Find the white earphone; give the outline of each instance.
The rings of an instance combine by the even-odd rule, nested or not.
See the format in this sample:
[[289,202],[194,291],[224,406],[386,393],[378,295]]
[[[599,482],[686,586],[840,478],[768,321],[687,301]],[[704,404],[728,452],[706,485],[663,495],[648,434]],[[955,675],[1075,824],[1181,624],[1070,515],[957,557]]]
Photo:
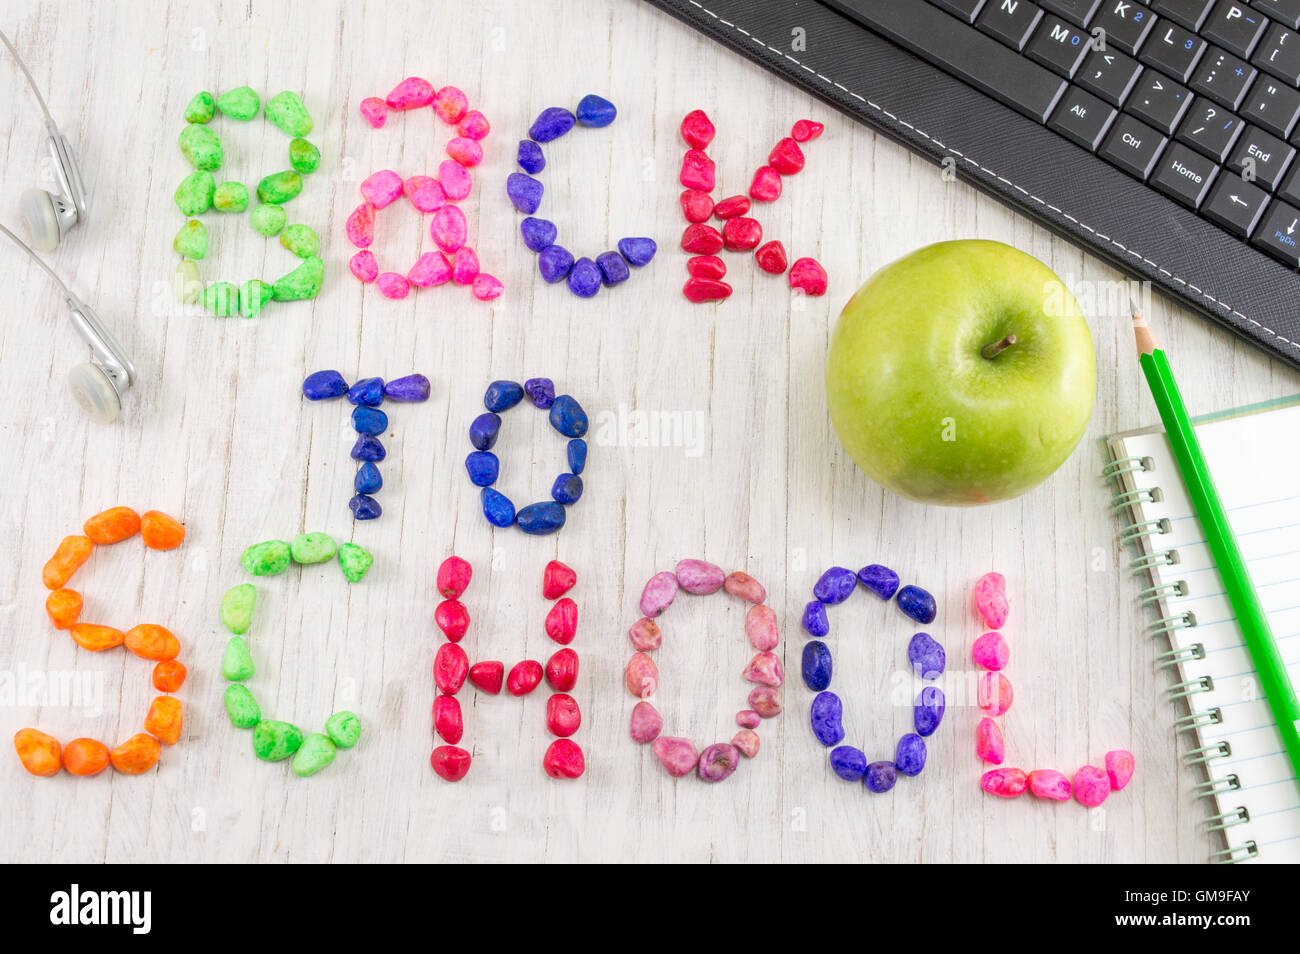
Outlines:
[[[32,248],[6,227],[0,224],[0,231],[28,255],[58,285],[71,312],[74,328],[92,350],[92,361],[72,367],[68,380],[75,399],[88,416],[100,423],[112,422],[120,413],[122,397],[135,379],[135,368],[118,340],[105,326],[91,307],[82,302]],[[58,196],[39,188],[24,191],[21,201],[21,215],[32,246],[42,251],[53,251],[66,232],[86,215],[87,207],[83,181],[69,142],[59,130],[25,64],[6,35],[0,31],[0,39],[14,57],[44,112],[49,137],[48,145],[59,187]]]

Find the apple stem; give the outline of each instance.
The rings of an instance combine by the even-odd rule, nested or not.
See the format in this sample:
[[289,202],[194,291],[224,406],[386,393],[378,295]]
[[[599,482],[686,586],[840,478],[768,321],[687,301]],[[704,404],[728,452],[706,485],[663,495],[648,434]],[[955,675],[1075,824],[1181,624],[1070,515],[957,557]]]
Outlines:
[[993,359],[1004,350],[1016,344],[1018,337],[1014,334],[1009,334],[997,341],[986,344],[981,350],[982,357],[989,360]]

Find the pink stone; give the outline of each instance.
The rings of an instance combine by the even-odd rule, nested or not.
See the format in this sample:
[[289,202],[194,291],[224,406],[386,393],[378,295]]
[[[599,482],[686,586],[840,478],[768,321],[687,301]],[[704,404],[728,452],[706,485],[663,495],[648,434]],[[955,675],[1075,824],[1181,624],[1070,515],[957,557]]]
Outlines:
[[468,100],[466,94],[456,87],[447,86],[438,90],[433,101],[433,107],[435,111],[443,121],[451,125],[459,123],[466,114],[468,107]]
[[740,761],[740,753],[736,746],[727,743],[716,743],[707,747],[699,757],[697,773],[700,779],[706,782],[716,782],[724,780],[734,773]]
[[652,576],[645,586],[640,599],[640,610],[645,617],[655,618],[673,603],[678,590],[678,582],[673,572],[663,571]]
[[547,775],[553,778],[575,779],[581,776],[585,770],[585,758],[582,748],[570,739],[561,738],[553,741],[544,753],[543,767]]
[[421,212],[435,212],[446,204],[446,197],[441,185],[437,179],[427,176],[417,175],[408,178],[404,184],[404,191],[409,201]]
[[1067,801],[1071,796],[1071,788],[1070,781],[1060,771],[1050,770],[1034,770],[1029,773],[1028,778],[1029,789],[1036,797],[1060,801]]
[[755,729],[760,723],[762,718],[758,712],[752,709],[740,710],[736,715],[735,720],[740,727],[748,729]]
[[367,97],[360,102],[360,111],[367,122],[374,128],[381,128],[386,122],[388,108],[385,100],[377,97]]
[[1113,791],[1118,791],[1123,789],[1131,779],[1135,771],[1135,756],[1127,750],[1113,750],[1106,753],[1104,760],[1110,786]]
[[1002,573],[990,572],[981,577],[976,583],[974,589],[974,605],[976,610],[983,619],[987,629],[996,630],[1003,628],[1009,614],[1009,607],[1006,595],[1006,582]]
[[378,274],[378,265],[374,255],[367,249],[363,249],[355,254],[349,261],[349,269],[359,280],[366,283],[373,282]]
[[444,741],[453,745],[459,742],[463,735],[463,718],[460,706],[454,696],[440,695],[435,699],[432,709],[434,728],[440,738]]
[[504,664],[499,661],[482,661],[471,666],[468,672],[468,678],[479,690],[495,695],[500,693],[504,679]]
[[470,110],[460,122],[457,128],[458,134],[462,137],[476,141],[484,139],[490,131],[490,125],[486,117],[479,110]]
[[480,270],[479,260],[473,249],[466,245],[456,251],[452,260],[452,281],[460,285],[470,285],[478,275]]
[[735,571],[728,575],[724,583],[724,589],[730,594],[754,604],[765,603],[766,595],[764,587],[753,577],[741,571]]
[[509,672],[506,679],[506,686],[509,693],[514,696],[526,695],[535,689],[540,683],[543,677],[544,671],[541,663],[534,660],[523,660],[515,665]]
[[418,77],[408,77],[399,83],[388,95],[386,101],[387,107],[396,110],[405,110],[430,105],[433,101],[435,93],[434,87],[427,81]]
[[653,620],[646,618],[641,618],[629,628],[629,637],[636,650],[644,652],[657,650],[662,642],[662,636],[660,628]]
[[682,185],[688,188],[697,189],[705,193],[713,191],[715,183],[715,165],[712,159],[699,149],[690,149],[684,154],[679,180]]
[[442,188],[448,200],[453,201],[459,201],[469,196],[472,188],[472,177],[465,167],[451,158],[440,163],[438,178]]
[[633,707],[630,725],[630,737],[635,742],[644,744],[654,741],[662,730],[663,721],[661,716],[649,701],[640,701]]
[[757,170],[753,178],[748,194],[757,201],[770,202],[775,201],[782,193],[782,181],[780,173],[770,166],[765,165]]
[[637,652],[631,658],[626,668],[625,677],[625,682],[629,691],[634,697],[643,699],[653,695],[657,688],[658,678],[658,672],[657,667],[651,657],[642,652]]
[[999,672],[986,672],[980,676],[977,686],[977,704],[987,715],[995,717],[1003,715],[1011,706],[1013,698],[1011,682]]
[[745,627],[747,636],[754,649],[761,651],[769,651],[775,649],[779,642],[779,635],[776,613],[765,605],[759,604],[751,607],[746,616]]
[[761,686],[751,690],[747,698],[748,705],[764,719],[772,718],[781,714],[782,710],[781,698],[778,689],[774,687]]
[[783,175],[795,175],[805,167],[805,157],[796,140],[790,137],[786,137],[779,141],[768,156],[768,164]]
[[464,604],[455,599],[445,599],[435,609],[435,621],[439,628],[448,639],[454,642],[459,642],[465,635],[470,624],[470,617]]
[[557,560],[550,560],[544,568],[543,575],[542,596],[548,600],[554,600],[564,595],[576,584],[576,574],[573,569]]
[[680,132],[684,140],[693,148],[702,149],[706,148],[714,138],[716,130],[714,125],[703,110],[697,109],[687,114],[680,125]]
[[1005,743],[1001,730],[992,719],[986,717],[981,719],[977,726],[976,733],[976,754],[982,761],[999,766],[1005,760]]
[[1009,659],[1009,648],[1004,638],[998,632],[987,632],[978,638],[972,646],[972,658],[981,667],[990,671],[999,671],[1005,668]]
[[801,290],[807,295],[816,297],[826,294],[828,283],[828,278],[824,269],[814,258],[804,257],[795,261],[791,267],[788,276],[788,283],[791,288]]
[[360,190],[364,198],[376,209],[381,209],[390,204],[402,195],[404,183],[400,175],[392,170],[381,170],[370,175],[361,183]]
[[805,142],[819,137],[824,129],[824,124],[810,120],[802,119],[796,122],[792,129],[792,137],[798,142]]
[[751,661],[745,669],[742,675],[747,681],[757,683],[774,688],[782,685],[784,680],[783,668],[780,658],[770,652],[760,652]]
[[405,276],[395,272],[384,272],[377,276],[376,283],[382,295],[390,299],[403,299],[409,294],[410,285]]
[[720,567],[702,560],[688,559],[679,561],[674,571],[678,584],[682,590],[697,595],[709,595],[722,588],[726,574]]
[[1110,779],[1106,772],[1094,766],[1087,765],[1080,768],[1075,774],[1072,781],[1073,795],[1078,802],[1087,807],[1097,807],[1103,803],[1111,791]]
[[457,137],[450,140],[446,147],[446,151],[450,158],[465,167],[472,167],[478,165],[483,160],[483,150],[477,141],[467,138]]
[[699,758],[697,751],[689,740],[677,737],[659,736],[653,741],[653,750],[669,775],[675,778],[689,774],[697,765]]
[[411,284],[417,287],[427,287],[444,284],[451,278],[452,272],[451,264],[441,252],[430,252],[422,255],[408,272],[407,277]]
[[487,273],[481,272],[474,279],[472,285],[472,293],[474,298],[481,301],[490,301],[500,297],[504,289],[503,283],[495,277]]
[[463,558],[453,555],[442,561],[437,571],[435,584],[439,593],[446,599],[458,599],[466,590],[472,579],[473,572],[471,564]]
[[367,248],[373,243],[374,235],[375,207],[368,202],[364,202],[349,215],[345,225],[345,233],[350,242],[357,248]]
[[730,743],[747,757],[752,758],[757,755],[760,745],[760,737],[750,728],[744,728],[736,733]]
[[576,603],[568,597],[564,597],[555,602],[545,619],[544,626],[545,631],[552,640],[562,645],[566,645],[574,640],[578,619]]
[[431,222],[431,236],[442,251],[453,254],[465,244],[467,237],[467,223],[463,213],[457,206],[445,205],[435,213]]
[[982,776],[980,784],[982,789],[987,792],[1005,798],[1014,798],[1024,793],[1028,787],[1028,776],[1023,770],[1016,768],[999,768],[987,772]]

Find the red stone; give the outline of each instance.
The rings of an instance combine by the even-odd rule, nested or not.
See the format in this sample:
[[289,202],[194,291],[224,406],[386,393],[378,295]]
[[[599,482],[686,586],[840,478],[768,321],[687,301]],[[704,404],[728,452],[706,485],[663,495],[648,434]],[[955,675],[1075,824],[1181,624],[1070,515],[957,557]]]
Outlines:
[[754,248],[762,241],[762,226],[758,221],[752,218],[742,216],[726,220],[722,230],[724,245],[729,251],[747,251]]
[[795,261],[791,267],[788,280],[791,288],[801,289],[810,296],[817,296],[824,295],[827,289],[828,280],[826,272],[815,259],[805,257]]
[[687,114],[680,125],[680,131],[683,138],[691,147],[698,149],[704,149],[710,144],[716,134],[716,129],[703,110],[697,109]]
[[782,182],[780,174],[770,166],[763,166],[756,171],[749,190],[749,195],[756,200],[767,202],[775,201],[782,193]]
[[445,780],[453,782],[463,779],[469,770],[471,761],[470,753],[463,749],[452,745],[443,745],[434,749],[431,756],[431,764],[435,772]]
[[468,670],[468,659],[464,651],[456,643],[448,642],[440,647],[436,655],[433,670],[435,682],[441,692],[448,695],[454,695],[463,686]]
[[480,690],[493,695],[499,694],[503,685],[504,675],[504,664],[499,661],[482,661],[471,666],[468,672],[468,679]]
[[788,264],[787,253],[782,243],[778,240],[773,240],[763,245],[756,250],[755,255],[756,262],[763,271],[773,274],[782,274],[786,269]]
[[712,199],[707,192],[692,188],[683,191],[680,196],[680,202],[683,213],[688,222],[702,222],[708,219],[713,212],[715,207]]
[[435,730],[442,740],[453,745],[459,742],[462,737],[464,727],[461,709],[459,704],[453,696],[443,695],[437,697],[433,704],[433,721]]
[[801,171],[805,164],[805,157],[797,142],[793,138],[785,137],[773,149],[768,158],[768,164],[783,175],[793,175]]
[[724,277],[728,269],[721,258],[710,255],[708,256],[697,256],[688,260],[687,265],[688,272],[692,277],[706,279],[720,279]]
[[548,682],[553,689],[558,692],[567,692],[575,686],[579,670],[579,657],[574,650],[567,648],[562,648],[552,655],[546,664],[545,673]]
[[706,255],[711,255],[722,249],[724,242],[722,235],[715,227],[701,223],[695,223],[687,226],[682,235],[681,246],[684,250],[695,254]]
[[687,188],[699,189],[707,193],[713,190],[715,183],[715,163],[704,152],[698,149],[691,149],[685,153],[679,178],[680,183]]
[[548,730],[553,734],[560,737],[568,737],[575,733],[581,725],[581,713],[577,702],[573,697],[565,693],[557,693],[548,698],[546,709],[546,722]]
[[721,281],[698,278],[690,278],[683,287],[683,293],[690,301],[698,303],[721,300],[730,296],[734,289],[727,283]]
[[575,602],[568,597],[564,597],[555,603],[545,618],[545,631],[552,640],[565,646],[572,641],[576,633],[577,619],[577,607]]
[[745,195],[735,195],[718,201],[713,209],[713,214],[718,218],[723,220],[747,213],[750,208],[750,201]]
[[440,603],[435,610],[435,621],[446,637],[453,642],[459,642],[467,632],[470,620],[467,609],[460,601],[453,599],[449,599]]
[[514,696],[526,695],[535,689],[543,677],[543,669],[541,664],[533,660],[524,660],[517,664],[511,669],[506,681],[507,690]]
[[570,567],[556,560],[551,560],[544,569],[543,578],[543,595],[545,599],[553,600],[561,596],[574,586],[576,582],[576,573]]
[[792,137],[798,142],[805,142],[819,137],[824,129],[824,124],[810,120],[805,119],[801,119],[794,124],[792,131]]
[[570,739],[560,738],[551,743],[544,756],[543,767],[550,777],[574,779],[580,777],[585,770],[585,759],[581,748]]
[[472,566],[465,560],[456,556],[451,556],[442,562],[437,573],[437,588],[441,595],[448,599],[457,599],[465,590],[468,586],[472,577]]

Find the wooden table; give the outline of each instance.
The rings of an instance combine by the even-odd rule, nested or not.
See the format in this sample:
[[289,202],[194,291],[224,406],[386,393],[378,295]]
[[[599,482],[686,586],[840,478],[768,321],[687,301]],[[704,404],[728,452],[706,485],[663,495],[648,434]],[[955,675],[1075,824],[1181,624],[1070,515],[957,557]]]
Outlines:
[[[1,529],[11,570],[0,583],[0,690],[7,733],[25,726],[116,742],[138,731],[151,695],[147,664],[120,650],[94,657],[45,620],[40,569],[59,540],[92,514],[119,503],[181,516],[189,535],[174,553],[145,552],[136,540],[99,551],[77,576],[89,621],[166,623],[183,640],[185,735],[146,777],[30,778],[12,755],[0,759],[2,860],[103,861],[1193,861],[1208,855],[1191,771],[1181,770],[1167,703],[1108,506],[1099,437],[1154,420],[1132,353],[1121,274],[643,4],[504,0],[481,3],[12,3],[4,22],[81,159],[94,209],[48,260],[124,339],[140,370],[121,421],[105,428],[85,422],[62,381],[86,356],[49,281],[13,250],[0,251],[6,476]],[[881,491],[842,452],[827,417],[821,372],[834,317],[862,278],[913,248],[958,236],[1003,240],[1043,259],[1077,288],[1093,323],[1099,394],[1088,436],[1054,479],[1015,501],[968,511],[918,506]],[[932,742],[927,770],[881,798],[835,778],[806,725],[810,694],[799,679],[800,610],[824,567],[883,562],[936,593],[952,669],[963,670],[980,627],[967,603],[972,581],[994,567],[1010,580],[1013,708],[1004,721],[1012,763],[1068,772],[1116,747],[1137,753],[1136,780],[1101,809],[985,797],[971,743],[978,709],[954,703]],[[174,299],[175,186],[188,171],[175,142],[191,95],[243,85],[304,95],[324,161],[288,211],[321,234],[328,281],[315,302],[272,305],[257,320],[219,319]],[[763,751],[722,786],[668,778],[649,751],[627,741],[626,636],[645,579],[685,557],[702,557],[761,578],[783,625],[787,713],[762,727]],[[433,172],[449,133],[424,110],[371,130],[357,107],[411,73],[462,87],[494,124],[466,211],[483,266],[507,284],[495,304],[443,287],[391,302],[349,276],[343,225],[370,171]],[[585,777],[572,783],[543,775],[545,690],[521,700],[462,691],[473,770],[456,786],[430,772],[435,569],[453,551],[473,561],[471,659],[547,658],[541,567],[555,557],[577,569]],[[828,124],[781,201],[763,212],[766,233],[827,266],[830,294],[808,300],[733,257],[734,297],[717,307],[686,303],[676,179],[680,117],[697,106],[714,116],[721,194],[743,191],[759,158],[801,116]],[[560,534],[541,538],[488,528],[461,464],[486,383],[542,375],[581,400],[593,417],[586,495]],[[260,601],[250,640],[259,671],[250,683],[266,713],[316,731],[335,709],[353,708],[366,725],[361,744],[309,781],[253,757],[248,733],[231,728],[222,707],[220,595],[246,576],[238,557],[250,543],[317,529],[371,548],[377,561],[364,583],[348,586],[329,564],[258,581]],[[596,91],[620,107],[612,128],[574,133],[549,148],[544,210],[574,249],[594,256],[625,235],[654,235],[661,255],[624,286],[585,302],[539,281],[503,188],[517,142],[539,110]],[[670,732],[705,742],[731,738],[748,655],[739,600],[681,598],[665,618],[658,703]],[[892,697],[910,629],[895,611],[863,597],[834,609],[837,676],[851,741],[887,758],[911,711]],[[324,367],[353,378],[424,372],[435,382],[431,402],[390,410],[380,521],[352,522],[349,408],[302,401],[301,378]],[[1157,299],[1152,307],[1194,413],[1281,396],[1296,390],[1296,374],[1194,316]],[[0,68],[0,192],[12,227],[21,190],[49,177],[39,111],[11,63]],[[541,415],[521,407],[506,417],[499,488],[519,502],[545,498],[564,449]],[[205,279],[275,278],[296,262],[241,221],[213,216]],[[216,121],[228,156],[221,175],[248,183],[286,167],[286,136],[263,121]],[[431,245],[425,221],[404,201],[380,213],[375,251],[383,267],[403,271]],[[88,694],[40,696],[38,678]]]

